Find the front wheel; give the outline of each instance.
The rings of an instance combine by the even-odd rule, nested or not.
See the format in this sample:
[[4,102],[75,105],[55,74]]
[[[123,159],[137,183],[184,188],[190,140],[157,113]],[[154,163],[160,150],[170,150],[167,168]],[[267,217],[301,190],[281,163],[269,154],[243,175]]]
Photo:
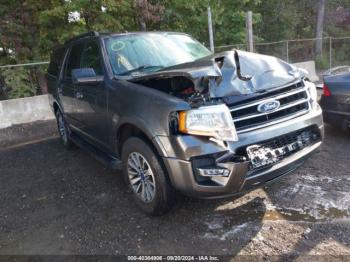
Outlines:
[[124,144],[122,150],[123,174],[125,180],[130,190],[133,194],[135,200],[140,209],[151,215],[160,215],[165,213],[171,209],[175,202],[175,191],[171,184],[165,169],[162,167],[162,163],[158,156],[147,143],[140,138],[136,137],[130,137]]

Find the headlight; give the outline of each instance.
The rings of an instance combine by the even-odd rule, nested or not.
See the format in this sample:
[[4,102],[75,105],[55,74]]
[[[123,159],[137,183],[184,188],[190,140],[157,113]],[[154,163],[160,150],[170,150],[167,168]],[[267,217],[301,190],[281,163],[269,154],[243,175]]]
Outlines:
[[309,81],[304,81],[305,85],[308,87],[311,100],[312,104],[315,103],[317,103],[318,96],[317,92],[317,88],[316,88],[315,84]]
[[215,138],[219,140],[228,141],[238,141],[238,137],[236,131],[230,112],[227,106],[222,104],[223,105],[206,106],[191,110],[185,111],[181,111],[179,114],[179,131],[183,133],[191,134],[195,135],[206,136]]

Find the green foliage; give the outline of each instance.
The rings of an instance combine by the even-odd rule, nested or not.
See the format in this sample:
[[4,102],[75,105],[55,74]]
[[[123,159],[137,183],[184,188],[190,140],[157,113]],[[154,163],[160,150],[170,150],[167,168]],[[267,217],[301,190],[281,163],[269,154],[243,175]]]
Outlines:
[[[189,33],[208,46],[208,33],[207,6],[211,7],[213,20],[214,40],[216,46],[245,43],[245,15],[248,10],[253,10],[253,24],[254,38],[256,42],[266,42],[302,38],[314,38],[315,32],[318,0],[241,0],[237,1],[229,0],[86,0],[26,0],[20,1],[0,0],[0,64],[12,64],[48,60],[51,50],[56,46],[63,43],[68,39],[84,32],[92,30],[113,32],[136,31],[146,28],[151,31],[156,30],[179,31]],[[4,76],[11,97],[32,95],[35,91],[29,79],[35,79],[37,70],[25,73],[23,69],[10,69],[7,74],[1,72],[0,83],[4,83]],[[349,27],[340,27],[336,24],[335,11],[341,8],[345,9],[350,7],[350,0],[329,0],[327,2],[324,36],[348,36]],[[313,58],[313,45],[301,52],[299,47],[291,44],[289,56],[298,61],[305,60],[305,54]],[[263,46],[257,47],[261,52],[275,54],[282,58],[286,57],[284,45],[277,44],[273,46]],[[341,46],[341,50],[336,55],[334,62],[347,63],[343,60],[348,58],[349,49],[345,46]],[[80,14],[80,19],[75,20],[69,19],[71,12],[76,12]],[[317,59],[317,64],[323,67],[327,66],[324,57]]]
[[[210,6],[212,11],[213,27],[215,38],[214,40],[216,45],[226,45],[236,43],[243,43],[245,40],[245,13],[253,7],[258,5],[261,1],[253,0],[236,1],[226,0],[216,1],[212,0],[202,1],[174,0],[167,0],[169,1],[164,1],[165,9],[164,17],[160,25],[159,29],[164,30],[179,31],[188,33],[192,35],[201,42],[205,43],[208,47],[208,34],[207,7]],[[253,18],[255,24],[261,22],[261,17],[257,12]]]
[[32,96],[36,94],[36,88],[31,81],[32,77],[28,71],[28,70],[25,69],[16,67],[18,68],[12,68],[6,69],[1,72],[1,74],[3,78],[5,87],[5,91],[7,94],[8,98],[18,98]]
[[332,56],[333,60],[332,62],[332,66],[336,66],[349,65],[350,57],[350,39],[345,39],[347,40],[333,40],[332,47]]
[[[51,0],[52,8],[42,11],[39,16],[40,23],[41,27],[39,40],[43,53],[47,56],[55,45],[62,44],[68,39],[85,32],[94,30],[102,32],[119,32],[129,30],[136,30],[136,25],[134,19],[135,15],[132,6],[131,1],[99,0],[93,1],[86,0],[64,1]],[[77,21],[69,21],[69,14],[72,12],[80,12],[80,19]]]
[[286,0],[282,1],[278,0],[266,0],[252,10],[261,14],[262,23],[257,23],[254,29],[256,34],[260,36],[265,41],[279,41],[285,39],[294,39],[308,37],[314,37],[316,22],[316,10],[317,0]]
[[317,69],[322,70],[330,69],[329,68],[329,58],[328,54],[321,54],[323,55],[318,55],[315,60],[315,64]]

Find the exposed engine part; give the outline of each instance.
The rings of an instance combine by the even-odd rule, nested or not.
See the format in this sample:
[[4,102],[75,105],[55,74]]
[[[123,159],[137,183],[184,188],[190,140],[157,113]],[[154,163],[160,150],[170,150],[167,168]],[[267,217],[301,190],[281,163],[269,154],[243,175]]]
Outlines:
[[215,58],[215,62],[219,68],[220,70],[222,68],[224,61],[225,57],[223,56],[221,57],[217,57]]
[[152,78],[146,79],[139,81],[140,84],[162,91],[180,98],[192,103],[195,103],[199,101],[202,103],[206,101],[207,97],[206,96],[208,88],[208,81],[204,78],[198,79],[195,81],[183,76],[173,76],[175,77]]

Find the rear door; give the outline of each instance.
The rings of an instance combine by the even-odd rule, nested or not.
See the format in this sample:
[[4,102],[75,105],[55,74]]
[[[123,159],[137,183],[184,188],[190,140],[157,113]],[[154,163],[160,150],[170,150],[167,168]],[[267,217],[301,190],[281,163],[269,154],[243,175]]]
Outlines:
[[51,57],[50,58],[50,64],[49,64],[46,76],[47,80],[48,93],[54,95],[56,99],[56,94],[57,96],[58,87],[57,85],[59,84],[60,74],[65,55],[67,50],[64,48],[57,48],[59,49],[55,49]]
[[65,66],[63,71],[61,80],[58,87],[58,91],[60,100],[68,121],[71,126],[78,128],[82,128],[78,120],[77,108],[76,99],[76,91],[72,79],[71,73],[72,69],[79,67],[80,63],[80,59],[83,48],[83,44],[81,43],[72,46],[68,51],[67,57],[65,61]]

